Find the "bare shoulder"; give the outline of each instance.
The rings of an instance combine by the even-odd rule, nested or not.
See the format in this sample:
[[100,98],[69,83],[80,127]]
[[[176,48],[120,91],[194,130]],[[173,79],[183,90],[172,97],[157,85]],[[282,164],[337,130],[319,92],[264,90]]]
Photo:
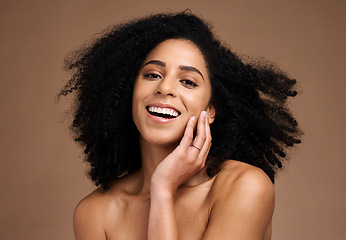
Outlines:
[[270,239],[271,227],[271,221],[275,203],[274,188],[272,183],[268,176],[259,168],[237,161],[229,160],[223,166],[221,170],[216,176],[210,191],[210,196],[212,200],[212,206],[210,212],[210,219],[209,224],[203,239],[265,239]]
[[264,171],[259,168],[253,166],[245,163],[233,160],[228,160],[230,161],[225,162],[220,172],[216,177],[213,185],[213,189],[218,196],[221,192],[226,194],[230,194],[232,192],[241,192],[255,194],[262,194],[271,198],[274,197],[274,189],[273,185],[271,181]]
[[90,217],[96,218],[104,212],[105,212],[107,204],[107,199],[106,195],[107,195],[101,188],[95,190],[80,201],[77,205],[75,209],[74,215],[74,219],[77,220],[82,219],[86,219]]
[[97,189],[79,202],[75,209],[73,220],[74,229],[75,235],[75,239],[106,239],[104,225],[102,217],[102,213],[105,212],[105,207],[103,207],[102,202],[104,202],[104,197],[103,197],[100,189]]
[[75,209],[73,218],[73,222],[75,234],[76,239],[106,239],[106,233],[107,223],[116,221],[117,215],[122,214],[118,211],[122,209],[119,205],[119,199],[121,194],[117,194],[117,184],[110,189],[105,191],[101,188],[99,188],[94,191],[87,196],[78,203]]

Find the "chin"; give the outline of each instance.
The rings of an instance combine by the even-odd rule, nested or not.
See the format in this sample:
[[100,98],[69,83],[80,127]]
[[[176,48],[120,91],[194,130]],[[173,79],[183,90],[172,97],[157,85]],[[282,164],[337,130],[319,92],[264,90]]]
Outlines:
[[165,146],[178,146],[182,138],[183,134],[177,134],[177,132],[173,133],[175,134],[168,133],[164,133],[164,135],[161,131],[160,133],[154,134],[152,133],[148,135],[144,136],[141,135],[141,138],[145,141],[150,144],[164,147]]

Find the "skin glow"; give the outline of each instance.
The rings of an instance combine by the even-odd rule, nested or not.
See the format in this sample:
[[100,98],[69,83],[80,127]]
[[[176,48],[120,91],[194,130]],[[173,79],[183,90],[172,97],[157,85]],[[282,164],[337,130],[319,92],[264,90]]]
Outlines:
[[[213,111],[213,107],[209,105],[211,90],[209,77],[203,55],[197,47],[192,43],[186,40],[166,40],[160,44],[149,53],[138,73],[134,86],[132,112],[134,121],[140,133],[140,137],[153,144],[177,144],[182,137],[188,120],[193,116],[199,116],[203,110]],[[164,114],[163,111],[169,112],[172,111],[172,115]]]

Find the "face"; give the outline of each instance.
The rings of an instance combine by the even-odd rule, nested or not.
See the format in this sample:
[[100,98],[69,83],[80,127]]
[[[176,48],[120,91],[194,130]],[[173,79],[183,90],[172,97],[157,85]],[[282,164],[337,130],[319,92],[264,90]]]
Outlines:
[[210,81],[205,61],[201,52],[192,42],[185,40],[175,40],[171,39],[161,43],[149,53],[138,72],[135,83],[133,94],[132,113],[134,122],[140,133],[141,138],[153,144],[165,145],[179,143],[183,135],[187,122],[192,115],[198,117],[201,111],[205,110],[210,111],[214,109],[209,104],[211,93]]

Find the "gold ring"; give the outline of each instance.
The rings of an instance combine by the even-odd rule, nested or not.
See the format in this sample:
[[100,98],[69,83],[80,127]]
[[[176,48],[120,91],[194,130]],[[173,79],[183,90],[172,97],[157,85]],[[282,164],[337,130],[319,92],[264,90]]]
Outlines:
[[190,145],[194,147],[200,151],[201,151],[201,148],[198,147],[192,144],[193,145]]

